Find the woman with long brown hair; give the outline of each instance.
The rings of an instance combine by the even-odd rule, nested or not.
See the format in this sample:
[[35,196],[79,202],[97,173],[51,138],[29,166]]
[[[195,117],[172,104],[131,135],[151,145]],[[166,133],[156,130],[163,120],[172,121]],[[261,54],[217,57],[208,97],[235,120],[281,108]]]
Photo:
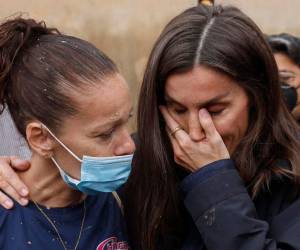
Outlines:
[[126,208],[128,223],[132,240],[137,239],[139,249],[212,249],[217,250],[252,249],[300,249],[300,201],[298,197],[299,190],[300,158],[299,128],[283,103],[278,82],[278,71],[271,51],[262,33],[253,21],[235,7],[209,6],[200,5],[189,9],[174,18],[165,28],[155,44],[147,64],[140,95],[138,117],[138,140],[140,144],[135,153],[134,168],[126,188],[127,193]]
[[283,102],[278,81],[278,71],[271,51],[262,33],[253,21],[235,7],[209,6],[200,5],[189,9],[174,18],[165,28],[154,46],[148,62],[141,90],[138,115],[138,144],[134,159],[134,168],[124,191],[125,210],[131,239],[136,249],[150,250],[155,249],[206,249],[213,250],[300,249],[300,220],[299,179],[300,157],[298,152],[300,145],[297,139],[299,128]]

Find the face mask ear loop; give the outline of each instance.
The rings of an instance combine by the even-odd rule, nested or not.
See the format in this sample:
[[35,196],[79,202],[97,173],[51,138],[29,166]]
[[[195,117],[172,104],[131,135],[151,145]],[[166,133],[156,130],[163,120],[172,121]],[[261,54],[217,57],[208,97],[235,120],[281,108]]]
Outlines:
[[54,135],[48,127],[43,124],[41,124],[41,128],[45,128],[54,139],[67,151],[77,160],[82,163],[82,159],[81,159],[76,155],[66,146]]
[[[64,178],[65,174],[65,173],[61,168],[57,162],[52,156],[51,158],[52,160],[54,164],[55,164],[59,171],[61,176]],[[72,176],[68,176],[68,179],[70,179],[77,185],[78,185],[80,181],[71,177]]]

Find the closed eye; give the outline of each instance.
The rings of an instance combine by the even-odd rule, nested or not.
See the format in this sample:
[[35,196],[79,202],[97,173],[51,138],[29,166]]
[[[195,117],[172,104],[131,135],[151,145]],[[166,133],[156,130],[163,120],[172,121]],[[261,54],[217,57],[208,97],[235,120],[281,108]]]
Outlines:
[[219,110],[208,110],[208,111],[212,116],[216,116],[221,114],[225,109],[221,109]]
[[171,101],[167,101],[166,106],[168,109],[178,115],[184,114],[187,110],[186,108]]
[[96,137],[101,138],[103,140],[108,140],[112,138],[112,136],[114,133],[120,126],[125,125],[126,125],[133,116],[133,112],[131,111],[128,116],[126,120],[121,123],[121,122],[114,125],[115,126],[105,132],[102,133],[97,135]]
[[176,114],[180,115],[185,113],[186,111],[186,109],[173,109]]
[[106,132],[100,134],[95,137],[97,137],[102,138],[100,139],[106,140],[110,139],[115,129],[114,128]]

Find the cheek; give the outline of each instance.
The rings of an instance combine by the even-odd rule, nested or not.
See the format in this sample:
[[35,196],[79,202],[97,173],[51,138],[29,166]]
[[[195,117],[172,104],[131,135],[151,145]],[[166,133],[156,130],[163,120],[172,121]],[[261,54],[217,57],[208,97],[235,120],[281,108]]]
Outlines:
[[296,88],[299,88],[300,84],[300,78],[298,75],[294,80],[289,83],[290,85]]
[[239,143],[241,139],[245,134],[247,130],[248,124],[248,110],[247,106],[243,107],[242,105],[238,110],[231,111],[224,115],[217,118],[214,118],[214,123],[218,132],[221,136],[229,151],[232,152]]
[[218,132],[221,136],[223,139],[223,140],[227,137],[232,136],[232,133],[233,135],[235,130],[234,126],[236,126],[236,122],[234,118],[233,120],[232,117],[225,116],[223,117],[217,118],[213,118],[214,124]]
[[298,101],[298,103],[294,109],[293,110],[292,112],[293,116],[297,119],[295,120],[299,120],[300,116],[300,101]]
[[297,103],[300,103],[300,88],[299,86],[296,90],[297,94]]
[[114,143],[115,144],[113,137],[110,141],[104,142],[99,138],[92,138],[87,141],[85,145],[86,145],[85,150],[86,150],[85,154],[90,155],[88,156],[101,157],[112,156],[113,154]]
[[84,135],[81,135],[81,136],[74,137],[76,136],[70,137],[74,140],[70,140],[69,145],[72,145],[72,149],[76,155],[81,156],[85,155],[98,157],[96,156],[106,156],[110,155],[112,140],[106,143],[102,142],[100,138],[94,137],[88,137]]

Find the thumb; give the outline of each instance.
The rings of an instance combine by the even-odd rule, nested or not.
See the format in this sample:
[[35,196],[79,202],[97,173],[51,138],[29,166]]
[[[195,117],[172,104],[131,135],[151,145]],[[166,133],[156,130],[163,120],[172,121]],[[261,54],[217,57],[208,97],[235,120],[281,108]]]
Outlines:
[[212,119],[210,115],[207,110],[203,108],[199,112],[199,121],[204,132],[207,138],[210,139],[217,137],[219,135],[215,127]]
[[9,158],[11,167],[15,169],[15,170],[24,171],[29,169],[31,164],[30,161],[27,160],[23,160],[18,157],[14,156],[10,157]]

